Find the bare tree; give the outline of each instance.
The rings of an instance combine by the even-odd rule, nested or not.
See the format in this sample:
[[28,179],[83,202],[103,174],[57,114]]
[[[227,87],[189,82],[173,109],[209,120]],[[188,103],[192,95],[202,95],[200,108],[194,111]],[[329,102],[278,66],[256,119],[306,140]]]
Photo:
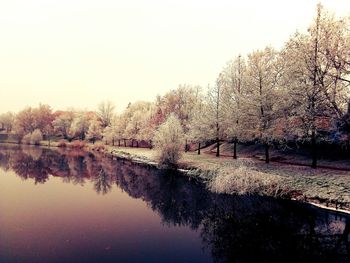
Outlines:
[[112,119],[114,114],[115,106],[111,101],[103,101],[105,102],[101,102],[98,106],[97,114],[98,118],[101,123],[102,127],[104,128],[111,125]]

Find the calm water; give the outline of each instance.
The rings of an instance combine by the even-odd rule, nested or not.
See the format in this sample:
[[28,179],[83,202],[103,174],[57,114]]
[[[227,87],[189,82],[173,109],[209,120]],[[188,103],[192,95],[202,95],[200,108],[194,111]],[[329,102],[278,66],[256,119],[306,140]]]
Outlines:
[[60,152],[31,147],[0,146],[0,261],[5,263],[58,262],[86,263],[93,262],[165,262],[350,262],[350,217],[291,202],[258,197],[233,197],[211,194],[201,185],[181,176],[125,162],[107,159],[100,156],[75,152]]

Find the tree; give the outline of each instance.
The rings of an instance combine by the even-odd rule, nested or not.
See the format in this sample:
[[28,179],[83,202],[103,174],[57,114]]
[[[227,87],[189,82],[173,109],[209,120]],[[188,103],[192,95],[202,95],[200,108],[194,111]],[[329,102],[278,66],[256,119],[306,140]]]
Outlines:
[[0,124],[2,129],[6,130],[7,134],[8,133],[12,130],[14,124],[15,118],[15,114],[11,112],[7,112],[0,115]]
[[52,126],[52,123],[54,119],[54,115],[53,115],[51,107],[48,105],[42,104],[38,104],[40,105],[36,108],[34,108],[32,109],[33,119],[34,120],[33,127],[34,125],[35,129],[39,129],[42,133],[47,126]]
[[86,136],[87,139],[93,142],[93,144],[94,144],[96,140],[100,140],[102,137],[102,131],[101,124],[98,119],[93,119],[91,122],[87,133]]
[[184,134],[183,129],[179,120],[174,113],[171,113],[165,122],[160,126],[156,132],[153,140],[159,155],[158,157],[160,165],[164,165],[170,167],[176,167],[177,163],[181,156]]
[[30,143],[35,145],[39,145],[41,140],[43,140],[43,136],[41,131],[39,130],[41,129],[35,129],[31,135],[30,139]]
[[349,51],[350,39],[350,17],[335,18],[335,16],[321,9],[322,12],[320,16],[319,26],[320,36],[319,46],[318,46],[320,61],[324,61],[323,63],[327,68],[321,83],[326,87],[322,89],[327,103],[330,109],[330,113],[335,121],[341,133],[349,134],[344,127],[348,125],[346,115],[348,110],[348,106],[350,102],[349,96],[350,76],[350,55]]
[[27,107],[21,111],[17,113],[15,120],[15,132],[18,134],[23,136],[25,134],[31,133],[34,131],[35,127],[35,120],[33,112],[33,110],[31,107]]
[[52,123],[53,126],[55,131],[66,139],[68,139],[70,135],[70,131],[71,125],[73,121],[74,117],[74,115],[73,111],[66,111],[59,113],[59,114],[54,120]]
[[[152,111],[153,104],[149,102],[140,101],[135,102],[129,105],[122,115],[123,122],[125,126],[124,133],[124,138],[131,139],[132,145],[135,139],[138,146],[138,140],[142,140],[145,127],[145,121],[149,116],[148,112]],[[147,124],[150,125],[150,123]]]
[[159,126],[153,117],[156,116],[155,111],[155,107],[152,103],[149,108],[142,116],[141,123],[140,122],[141,128],[142,133],[139,133],[138,139],[141,140],[145,141],[149,143],[150,148],[152,148],[152,140],[154,136],[156,130]]
[[106,145],[110,142],[112,142],[113,147],[114,145],[114,138],[115,140],[114,127],[112,126],[108,126],[104,128],[102,132],[103,141],[104,141]]
[[142,125],[143,115],[144,113],[139,110],[135,112],[134,112],[131,118],[128,123],[126,128],[125,133],[127,136],[127,137],[131,138],[132,142],[132,146],[133,148],[133,143],[135,139],[138,147],[138,140],[140,139],[142,131]]
[[[127,120],[124,114],[117,116],[115,119],[113,126],[112,125],[114,137],[118,140],[118,146],[121,146],[121,140],[125,138],[124,137],[125,128],[126,130]],[[126,145],[126,143],[124,139],[124,145],[125,147]]]
[[31,142],[31,133],[29,133],[23,136],[21,141],[23,145],[24,144],[30,144]]
[[201,143],[206,141],[208,140],[210,136],[207,132],[211,130],[205,125],[206,121],[204,107],[203,103],[199,103],[197,108],[192,115],[189,128],[189,132],[188,136],[192,142],[194,142],[198,144],[197,152],[199,156],[200,155],[201,145]]
[[[167,93],[162,97],[157,97],[156,105],[161,109],[157,112],[162,114],[164,116],[158,116],[165,118],[171,113],[175,113],[179,119],[186,135],[188,135],[190,123],[191,116],[195,108],[196,103],[201,97],[201,88],[198,86],[193,86],[185,84],[186,85],[181,85],[176,89],[172,90]],[[186,140],[185,147],[187,151],[187,140],[188,136],[186,136]]]
[[204,107],[204,118],[202,119],[204,127],[207,131],[208,139],[212,140],[213,138],[216,142],[216,156],[219,157],[220,155],[220,141],[225,138],[225,121],[226,115],[225,111],[226,109],[224,105],[223,94],[223,86],[222,79],[219,75],[215,85],[208,90],[208,94],[206,99],[206,103]]
[[243,129],[247,132],[249,132],[250,139],[258,139],[265,147],[265,162],[269,164],[269,147],[274,138],[274,125],[279,116],[280,111],[278,101],[275,99],[277,95],[283,95],[282,93],[278,93],[279,86],[279,81],[281,77],[283,68],[279,60],[278,53],[273,49],[268,47],[261,51],[256,51],[248,55],[247,68],[247,82],[245,94],[241,108],[244,120]]
[[246,63],[244,59],[239,55],[238,57],[228,63],[221,73],[220,76],[223,87],[223,94],[224,104],[226,107],[226,113],[227,131],[226,129],[227,138],[233,141],[234,145],[233,154],[233,158],[237,160],[237,144],[239,139],[243,140],[243,135],[244,131],[242,128],[243,117],[242,108],[242,96],[244,96],[244,89],[246,85]]
[[[343,114],[340,110],[339,104],[341,100],[339,96],[343,96],[343,92],[339,90],[344,88],[335,80],[343,78],[339,71],[337,74],[336,62],[331,60],[333,56],[327,57],[330,52],[329,48],[333,48],[333,44],[328,42],[333,38],[327,25],[327,17],[323,12],[322,5],[317,5],[317,15],[307,34],[295,34],[287,43],[283,53],[287,66],[287,71],[285,77],[289,79],[288,95],[293,99],[294,109],[291,115],[300,123],[295,130],[295,134],[301,134],[300,138],[310,143],[311,147],[312,162],[311,167],[317,168],[317,145],[320,140],[326,140],[329,133],[336,128],[332,120],[339,119]],[[329,123],[326,134],[320,122],[325,120]],[[343,109],[347,103],[343,102]],[[347,112],[344,108],[343,113]]]
[[82,111],[82,112],[77,113],[75,117],[73,119],[71,123],[70,128],[69,130],[72,137],[77,137],[81,140],[84,140],[88,131],[90,123],[90,119],[87,113],[87,112]]
[[104,128],[111,125],[112,120],[114,115],[115,105],[110,101],[105,101],[103,102],[99,103],[97,112],[98,120],[100,121],[102,128]]

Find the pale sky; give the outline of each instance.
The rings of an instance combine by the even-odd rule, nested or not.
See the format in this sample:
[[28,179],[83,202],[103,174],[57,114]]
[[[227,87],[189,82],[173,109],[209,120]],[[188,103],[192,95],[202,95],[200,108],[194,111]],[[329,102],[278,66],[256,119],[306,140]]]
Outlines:
[[[240,54],[245,54],[269,45],[279,49],[296,30],[304,31],[313,19],[316,10],[317,0],[272,1],[196,0],[130,0],[126,1],[108,0],[0,0],[0,112],[21,110],[26,106],[37,106],[40,102],[50,104],[54,110],[70,107],[85,109],[95,109],[98,103],[104,100],[112,100],[120,111],[130,102],[141,100],[153,101],[157,94],[163,94],[181,84],[189,84],[205,86],[214,82],[218,74],[227,61]],[[339,15],[350,15],[350,0],[330,0],[322,2],[325,7]]]

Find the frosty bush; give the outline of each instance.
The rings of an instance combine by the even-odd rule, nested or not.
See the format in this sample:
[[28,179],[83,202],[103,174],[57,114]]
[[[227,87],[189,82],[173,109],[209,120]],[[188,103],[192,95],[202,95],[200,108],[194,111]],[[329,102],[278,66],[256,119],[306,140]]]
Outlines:
[[22,142],[24,144],[30,144],[31,138],[31,134],[30,133],[26,134],[24,137],[23,135]]
[[44,140],[43,139],[43,136],[41,131],[38,129],[36,129],[31,135],[30,139],[30,143],[32,144],[39,145],[40,141]]
[[217,169],[216,174],[209,183],[209,189],[214,192],[218,193],[235,194],[241,195],[252,194],[264,195],[273,196],[283,196],[288,195],[289,191],[288,184],[283,180],[281,176],[273,174],[266,173],[252,169],[246,164],[242,162],[238,162],[238,165],[235,167],[221,167]]
[[181,157],[182,148],[184,140],[184,133],[180,122],[178,118],[174,114],[170,114],[166,121],[161,125],[156,132],[153,140],[155,146],[158,153],[158,160],[160,165],[164,165],[170,167],[175,167],[178,161]]

